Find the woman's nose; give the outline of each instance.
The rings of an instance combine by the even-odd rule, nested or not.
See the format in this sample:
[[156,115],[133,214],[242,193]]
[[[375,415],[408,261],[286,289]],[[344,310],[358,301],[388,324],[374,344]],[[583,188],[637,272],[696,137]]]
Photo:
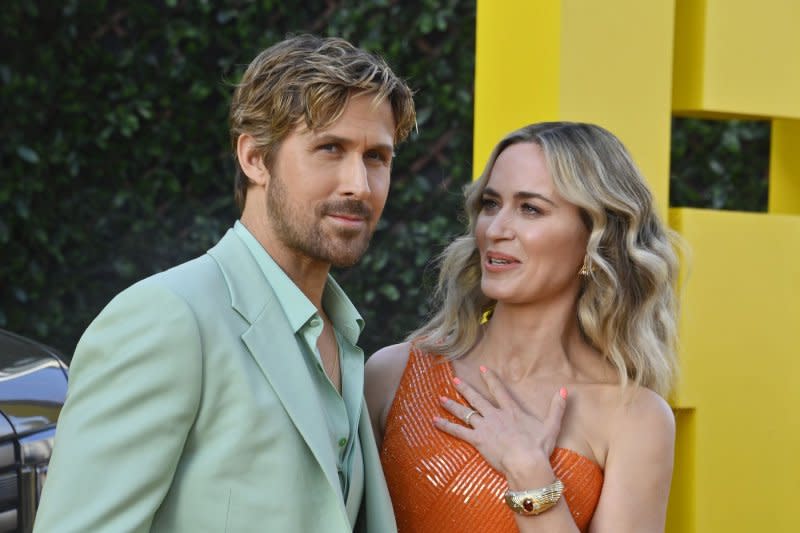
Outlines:
[[513,237],[513,231],[512,222],[510,219],[510,214],[504,209],[502,209],[496,213],[488,225],[486,232],[487,237],[494,239],[507,239]]

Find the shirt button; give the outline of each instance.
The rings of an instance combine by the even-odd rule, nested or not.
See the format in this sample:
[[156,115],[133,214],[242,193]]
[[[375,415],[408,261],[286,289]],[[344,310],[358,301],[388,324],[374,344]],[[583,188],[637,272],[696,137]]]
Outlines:
[[316,317],[316,316],[312,318],[310,322],[310,326],[314,328],[318,327],[320,325],[320,321],[319,317]]
[[347,443],[347,438],[342,438],[340,439],[339,439],[338,443],[340,447],[344,447]]

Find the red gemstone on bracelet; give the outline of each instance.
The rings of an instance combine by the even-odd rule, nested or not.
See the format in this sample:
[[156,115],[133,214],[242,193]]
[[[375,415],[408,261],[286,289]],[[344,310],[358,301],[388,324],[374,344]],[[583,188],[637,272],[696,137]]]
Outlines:
[[527,498],[523,500],[522,505],[525,511],[528,512],[532,512],[534,508],[534,503],[532,499],[531,498]]

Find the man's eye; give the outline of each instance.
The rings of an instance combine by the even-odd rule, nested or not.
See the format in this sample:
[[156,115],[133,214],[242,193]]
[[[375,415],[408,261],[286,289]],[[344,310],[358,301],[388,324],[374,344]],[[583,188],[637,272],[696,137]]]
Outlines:
[[382,152],[378,151],[370,151],[365,154],[365,158],[369,159],[386,163],[389,157]]
[[324,144],[319,146],[318,149],[325,152],[334,153],[338,150],[338,146],[336,144],[332,143],[327,143],[329,144]]

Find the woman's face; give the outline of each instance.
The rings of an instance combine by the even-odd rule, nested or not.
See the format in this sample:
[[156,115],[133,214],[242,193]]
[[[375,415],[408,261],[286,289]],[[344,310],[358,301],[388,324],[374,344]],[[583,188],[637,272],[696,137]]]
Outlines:
[[482,274],[481,288],[485,295],[500,302],[517,304],[552,301],[568,298],[574,303],[580,288],[579,271],[585,254],[589,232],[583,222],[578,207],[564,200],[557,192],[540,147],[534,143],[517,143],[505,149],[497,159],[481,198],[481,207],[476,221],[475,236],[480,254]]

